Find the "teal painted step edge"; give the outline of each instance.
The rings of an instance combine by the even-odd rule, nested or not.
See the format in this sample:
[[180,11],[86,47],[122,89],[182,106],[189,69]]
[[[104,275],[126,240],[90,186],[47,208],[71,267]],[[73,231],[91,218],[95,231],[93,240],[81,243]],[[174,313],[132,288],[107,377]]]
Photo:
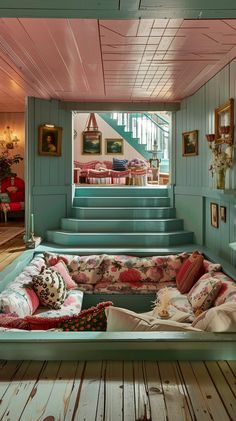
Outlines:
[[147,151],[145,146],[141,144],[138,143],[138,139],[134,139],[132,135],[132,132],[127,132],[124,130],[124,126],[118,125],[116,121],[110,117],[107,113],[98,113],[99,116],[117,132],[124,139],[138,152],[146,159],[150,159],[151,157],[151,153]]
[[116,185],[113,187],[102,187],[98,186],[94,187],[93,186],[89,187],[75,187],[75,197],[81,197],[79,196],[88,197],[98,197],[102,196],[123,197],[168,197],[168,187],[149,187],[141,186],[143,187],[136,186],[130,187],[126,186],[118,187]]
[[166,207],[170,205],[170,197],[111,197],[107,196],[101,197],[103,196],[97,197],[85,197],[79,196],[81,197],[75,197],[73,201],[73,206],[104,207],[115,207],[119,206],[126,207],[156,207],[160,206],[162,207]]
[[124,220],[117,219],[113,220],[85,219],[80,219],[62,218],[61,222],[61,226],[62,230],[67,230],[77,232],[120,232],[122,227],[122,232],[160,232],[177,231],[183,229],[183,219],[174,219],[152,220],[148,219],[144,220]]
[[58,352],[60,349],[60,360],[135,360],[172,361],[231,360],[235,360],[236,334],[232,333],[224,334],[225,333],[186,332],[90,332],[5,332],[0,334],[0,358],[6,360],[43,360],[58,361]]
[[157,207],[149,208],[145,207],[141,208],[137,207],[129,207],[125,208],[121,207],[114,207],[116,208],[108,207],[105,208],[101,207],[72,207],[72,216],[83,219],[112,219],[116,218],[123,219],[144,219],[167,218],[174,218],[176,213],[175,208],[167,207]]
[[165,233],[147,233],[149,234],[141,233],[101,233],[76,233],[59,230],[57,231],[47,230],[47,241],[67,246],[90,247],[96,246],[107,247],[118,247],[120,246],[125,247],[129,246],[134,247],[145,247],[143,248],[162,246],[169,246],[181,244],[192,243],[193,241],[193,232],[180,231]]

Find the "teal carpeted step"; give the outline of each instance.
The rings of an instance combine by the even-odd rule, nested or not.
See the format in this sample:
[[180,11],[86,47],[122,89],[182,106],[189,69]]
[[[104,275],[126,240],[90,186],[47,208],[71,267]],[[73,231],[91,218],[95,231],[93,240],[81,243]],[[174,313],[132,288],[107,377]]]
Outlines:
[[122,232],[118,234],[113,232],[111,233],[102,232],[98,233],[77,233],[60,230],[56,231],[49,230],[47,233],[47,241],[67,246],[88,247],[161,247],[165,247],[189,243],[193,242],[193,232],[178,231],[166,233],[160,233],[156,232],[147,234],[138,232],[134,233],[124,233]]
[[170,197],[113,197],[109,196],[91,197],[80,197],[75,197],[73,202],[73,206],[77,206],[84,207],[86,206],[91,207],[115,207],[119,206],[126,207],[159,207],[157,206],[165,207],[170,206]]
[[132,207],[115,207],[117,208],[109,207],[73,207],[72,210],[72,215],[74,218],[87,219],[116,219],[114,218],[123,219],[142,219],[175,218],[175,209],[170,207],[154,207],[150,208]]
[[99,197],[101,196],[120,197],[168,197],[168,188],[165,186],[152,187],[138,186],[124,186],[120,187],[116,185],[114,187],[110,186],[104,187],[97,186],[85,187],[75,187],[75,197]]
[[121,220],[117,219],[109,220],[87,219],[81,219],[63,218],[61,224],[62,230],[66,230],[74,232],[116,232],[120,232],[120,231],[128,233],[139,232],[144,232],[148,233],[153,232],[161,232],[178,231],[183,229],[183,219],[162,219],[160,220],[156,219],[150,220],[152,219]]

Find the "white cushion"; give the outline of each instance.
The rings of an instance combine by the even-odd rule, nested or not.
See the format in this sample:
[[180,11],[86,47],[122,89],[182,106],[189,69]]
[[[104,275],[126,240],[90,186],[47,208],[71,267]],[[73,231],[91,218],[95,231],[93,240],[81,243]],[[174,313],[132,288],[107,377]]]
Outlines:
[[107,318],[107,331],[172,331],[199,331],[199,329],[191,327],[191,325],[184,323],[180,323],[172,320],[168,320],[158,319],[146,313],[136,313],[132,311],[122,308],[111,306],[105,309],[106,314]]
[[236,302],[232,303],[226,303],[216,307],[211,308],[200,315],[196,319],[191,325],[202,330],[213,332],[236,332]]

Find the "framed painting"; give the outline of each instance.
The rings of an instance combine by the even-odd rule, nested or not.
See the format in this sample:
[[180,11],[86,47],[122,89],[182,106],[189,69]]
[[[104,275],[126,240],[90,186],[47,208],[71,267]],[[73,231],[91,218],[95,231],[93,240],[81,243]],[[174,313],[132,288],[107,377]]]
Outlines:
[[45,125],[40,125],[38,131],[38,151],[39,155],[46,156],[61,156],[62,133],[62,129],[63,128],[54,126],[55,125],[43,124]]
[[100,131],[91,131],[87,130],[82,133],[82,154],[87,155],[98,155],[102,153],[102,135]]
[[222,222],[226,222],[226,207],[224,206],[220,206],[220,219]]
[[198,130],[195,130],[191,131],[182,133],[182,156],[193,156],[198,155]]
[[211,224],[214,228],[218,228],[219,224],[218,211],[218,204],[214,203],[210,203],[210,218]]
[[122,155],[123,153],[123,140],[122,138],[120,139],[106,139],[105,149],[105,153],[107,154],[116,155]]

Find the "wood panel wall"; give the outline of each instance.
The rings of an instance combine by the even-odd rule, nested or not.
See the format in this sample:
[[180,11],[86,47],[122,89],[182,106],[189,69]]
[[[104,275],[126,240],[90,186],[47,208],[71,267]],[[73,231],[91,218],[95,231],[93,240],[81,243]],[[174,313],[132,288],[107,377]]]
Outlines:
[[[233,168],[227,171],[226,180],[226,188],[224,191],[216,189],[215,177],[212,178],[209,169],[211,158],[211,152],[205,139],[206,133],[214,133],[214,110],[230,98],[236,99],[236,59],[224,68],[193,95],[181,102],[181,110],[176,113],[176,132],[175,147],[176,151],[175,160],[175,203],[177,210],[177,216],[185,218],[185,228],[195,231],[195,239],[196,243],[210,247],[216,255],[219,255],[231,263],[234,264],[234,254],[229,247],[229,243],[236,240],[236,231],[235,227],[236,213],[236,195],[235,156]],[[199,153],[197,156],[187,157],[182,157],[182,133],[191,130],[199,130]],[[226,222],[219,221],[219,228],[212,227],[210,223],[210,202],[216,203],[220,206],[226,206]],[[234,124],[236,121],[236,113],[235,111]]]
[[[60,225],[60,218],[68,215],[72,204],[72,116],[71,111],[64,110],[62,102],[55,100],[43,100],[35,98],[28,98],[27,116],[26,157],[26,166],[27,190],[26,199],[26,235],[29,236],[30,228],[30,220],[29,215],[33,212],[35,221],[35,231],[36,235],[45,236],[46,229],[57,229]],[[62,137],[62,156],[58,157],[42,156],[38,155],[38,126],[45,123],[52,124],[63,128]]]

